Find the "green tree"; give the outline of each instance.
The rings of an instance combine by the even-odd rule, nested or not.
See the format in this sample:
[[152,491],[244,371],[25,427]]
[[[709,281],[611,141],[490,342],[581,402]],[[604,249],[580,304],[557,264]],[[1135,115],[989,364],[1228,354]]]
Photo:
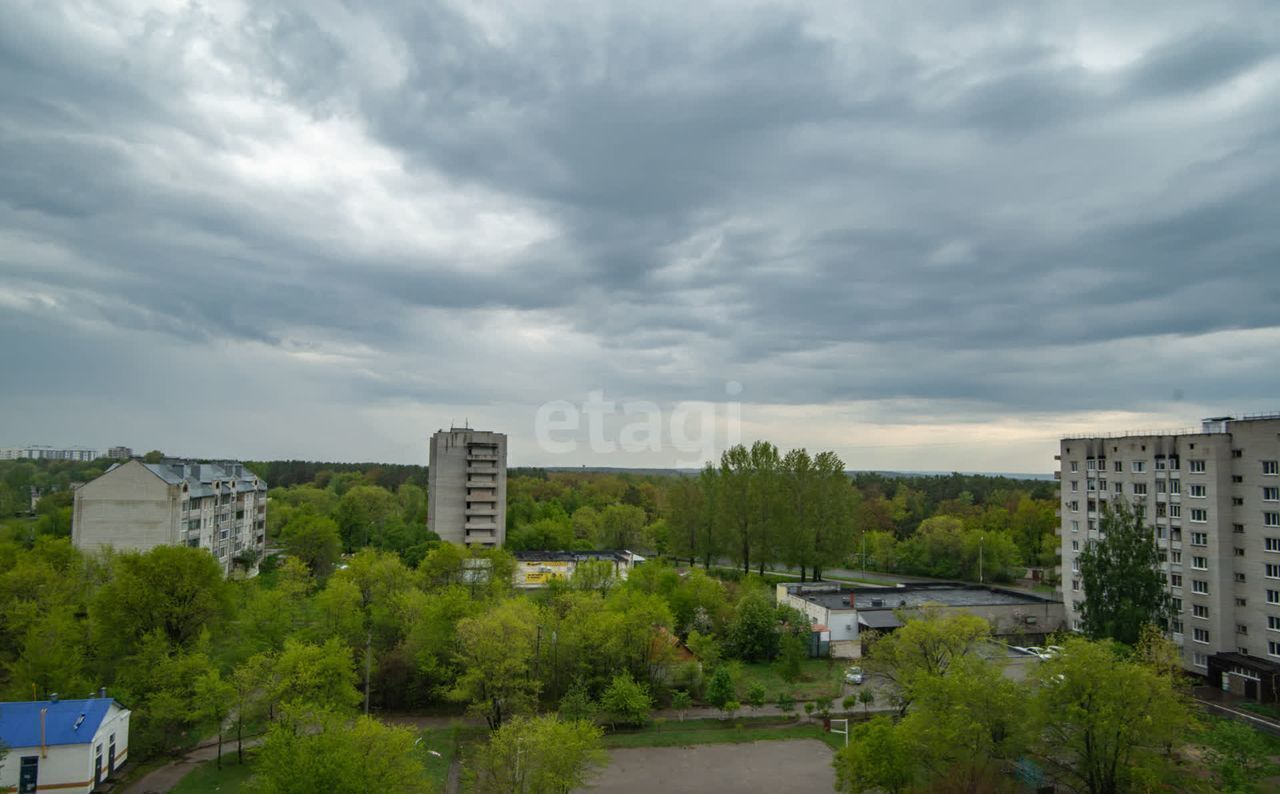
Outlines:
[[1075,790],[1098,794],[1114,794],[1164,778],[1172,762],[1166,750],[1181,743],[1193,728],[1193,716],[1183,695],[1175,687],[1173,681],[1138,661],[1125,658],[1119,647],[1108,641],[1094,642],[1081,638],[1067,638],[1062,654],[1037,666],[1033,677],[1038,684],[1036,706],[1043,729],[1044,757]]
[[357,678],[351,653],[348,647],[335,638],[318,645],[311,644],[292,639],[286,641],[284,649],[272,659],[268,692],[273,703],[297,710],[323,710],[336,714],[344,714],[354,711],[362,696],[356,686]]
[[211,668],[198,677],[195,683],[194,694],[201,715],[215,723],[217,735],[217,744],[216,767],[221,770],[222,745],[225,722],[235,702],[236,692],[233,682],[224,680],[216,668]]
[[450,694],[452,700],[469,703],[468,712],[484,717],[491,730],[497,730],[509,716],[530,710],[535,704],[540,684],[533,674],[533,665],[538,617],[536,609],[526,601],[521,599],[499,603],[482,615],[461,619],[457,624],[458,649],[457,656],[461,672]]
[[745,700],[746,704],[757,711],[764,706],[767,698],[767,692],[765,687],[761,682],[757,682],[749,687]]
[[562,720],[571,721],[582,720],[590,722],[594,719],[599,709],[598,705],[591,697],[587,688],[581,679],[577,679],[561,699],[559,704],[558,713]]
[[599,544],[602,548],[613,549],[629,549],[637,546],[643,539],[646,517],[642,509],[633,505],[617,504],[606,507],[600,514],[600,533]]
[[322,579],[328,576],[341,556],[342,548],[342,538],[337,524],[331,519],[313,514],[307,513],[294,518],[281,533],[280,542],[288,554],[302,561],[316,577]]
[[914,749],[889,718],[881,716],[853,728],[847,745],[836,753],[833,762],[837,776],[836,791],[854,794],[872,790],[880,790],[894,794],[908,790],[919,776],[919,765]]
[[707,687],[707,701],[718,708],[723,708],[726,702],[735,697],[736,689],[729,669],[724,666],[716,668]]
[[230,610],[230,592],[221,567],[207,550],[182,546],[161,546],[144,553],[131,552],[117,555],[112,562],[112,576],[98,591],[89,609],[97,646],[105,657],[125,655],[146,635],[157,630],[162,632],[169,644],[189,648],[205,628],[214,625],[227,616]]
[[778,664],[781,677],[788,683],[794,683],[800,680],[803,662],[807,655],[807,650],[804,639],[798,634],[791,632],[785,632],[780,639],[780,651]]
[[678,712],[680,721],[684,721],[685,716],[692,704],[692,699],[688,691],[682,690],[677,690],[672,695],[672,707]]
[[776,611],[768,594],[763,589],[754,589],[747,592],[738,603],[729,630],[730,645],[736,657],[745,661],[766,661],[774,658],[778,651],[780,627]]
[[644,686],[636,682],[627,671],[615,676],[601,696],[600,704],[602,711],[608,714],[612,724],[638,727],[647,723],[652,705],[652,699]]
[[[422,751],[416,747],[414,733],[407,728],[387,726],[369,717],[359,717],[352,723],[322,713],[305,717],[301,715],[271,729],[257,755],[251,788],[259,794],[312,794],[316,792],[386,792],[390,794],[428,794],[431,790],[423,763]],[[286,725],[299,722],[319,724],[310,730],[294,730]]]
[[401,544],[397,542],[403,529],[403,522],[401,508],[394,495],[384,488],[370,485],[359,485],[348,490],[340,497],[335,513],[335,518],[347,551],[354,551],[367,546],[386,549],[398,549]]
[[903,626],[893,633],[877,638],[870,648],[868,665],[897,685],[894,698],[903,715],[915,696],[916,685],[921,680],[945,675],[956,661],[973,653],[989,636],[990,625],[980,617],[962,613],[947,615],[936,609],[926,608],[908,619]]
[[857,698],[858,702],[864,706],[864,713],[869,715],[869,710],[876,700],[875,692],[869,688],[865,688],[859,691]]
[[515,717],[500,728],[476,752],[466,770],[467,790],[476,794],[563,794],[583,788],[595,770],[604,764],[606,757],[601,747],[602,731],[587,721],[563,721],[553,715],[534,717]]
[[1083,631],[1092,639],[1110,638],[1131,646],[1139,641],[1143,626],[1150,624],[1164,625],[1169,615],[1169,597],[1166,578],[1160,567],[1160,553],[1153,531],[1146,526],[1142,506],[1132,507],[1123,499],[1114,499],[1105,506],[1101,522],[1101,538],[1087,545],[1079,558],[1081,578],[1085,594],[1081,612]]

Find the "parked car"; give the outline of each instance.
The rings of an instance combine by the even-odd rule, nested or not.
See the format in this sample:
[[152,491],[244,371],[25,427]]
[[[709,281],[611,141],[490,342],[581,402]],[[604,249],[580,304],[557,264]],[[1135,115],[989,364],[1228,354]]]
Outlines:
[[850,684],[860,685],[863,683],[864,675],[861,667],[857,666],[852,666],[847,668],[845,674],[845,681]]

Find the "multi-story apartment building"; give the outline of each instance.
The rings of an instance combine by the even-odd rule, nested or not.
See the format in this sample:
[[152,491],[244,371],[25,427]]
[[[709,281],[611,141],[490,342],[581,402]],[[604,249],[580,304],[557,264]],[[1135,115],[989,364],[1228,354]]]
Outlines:
[[1280,417],[1280,413],[1237,418],[1223,417],[1204,420],[1200,429],[1165,433],[1136,433],[1064,438],[1060,449],[1062,586],[1068,624],[1080,628],[1080,606],[1086,598],[1079,571],[1079,556],[1089,543],[1098,540],[1101,514],[1109,503],[1123,498],[1141,506],[1157,540],[1173,606],[1172,637],[1181,648],[1186,669],[1208,677],[1211,683],[1261,700],[1275,701],[1280,687]]
[[98,458],[98,452],[92,449],[72,448],[58,448],[46,446],[32,445],[23,447],[10,447],[0,448],[0,460],[28,459],[35,460],[47,459],[52,460],[91,461]]
[[501,546],[505,541],[507,472],[505,434],[461,428],[437,431],[431,438],[429,459],[428,528],[444,540],[455,543],[488,547]]
[[119,550],[148,550],[157,546],[183,544],[210,550],[228,574],[238,567],[253,574],[265,547],[267,484],[238,462],[205,463],[186,460],[168,460],[153,465],[134,459],[117,465],[75,491],[71,539],[78,548],[94,550],[109,546]]

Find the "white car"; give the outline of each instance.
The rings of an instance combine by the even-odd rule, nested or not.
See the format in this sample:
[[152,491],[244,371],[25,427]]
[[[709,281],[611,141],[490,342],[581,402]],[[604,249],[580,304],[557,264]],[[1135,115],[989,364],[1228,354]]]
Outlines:
[[861,667],[853,666],[846,669],[845,676],[845,681],[850,684],[860,685],[863,683],[864,675]]

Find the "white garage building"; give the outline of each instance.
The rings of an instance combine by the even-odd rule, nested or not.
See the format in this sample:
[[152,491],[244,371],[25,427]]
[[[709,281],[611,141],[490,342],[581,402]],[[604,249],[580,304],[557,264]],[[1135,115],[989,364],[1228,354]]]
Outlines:
[[0,739],[9,750],[0,767],[0,791],[15,791],[19,794],[53,791],[75,794],[94,791],[127,761],[130,712],[113,699],[106,697],[62,701],[54,696],[48,701],[0,702]]

